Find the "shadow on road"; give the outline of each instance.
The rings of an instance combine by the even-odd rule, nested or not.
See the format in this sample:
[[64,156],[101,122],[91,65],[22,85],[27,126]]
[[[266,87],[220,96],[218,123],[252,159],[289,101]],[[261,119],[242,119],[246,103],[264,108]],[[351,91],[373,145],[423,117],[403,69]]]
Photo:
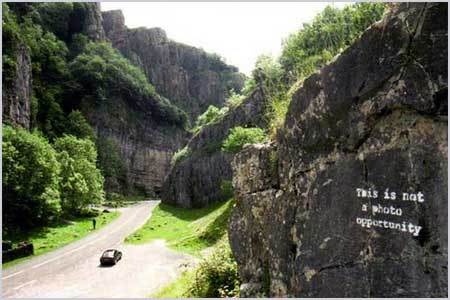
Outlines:
[[100,264],[96,267],[101,268],[110,268],[116,265],[104,265]]

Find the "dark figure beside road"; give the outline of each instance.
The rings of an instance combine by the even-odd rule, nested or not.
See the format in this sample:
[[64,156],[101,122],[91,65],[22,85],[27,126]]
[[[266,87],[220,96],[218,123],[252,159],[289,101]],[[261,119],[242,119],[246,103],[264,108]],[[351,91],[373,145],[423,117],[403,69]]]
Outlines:
[[92,218],[93,230],[97,229],[96,228],[96,219],[94,218],[93,220]]

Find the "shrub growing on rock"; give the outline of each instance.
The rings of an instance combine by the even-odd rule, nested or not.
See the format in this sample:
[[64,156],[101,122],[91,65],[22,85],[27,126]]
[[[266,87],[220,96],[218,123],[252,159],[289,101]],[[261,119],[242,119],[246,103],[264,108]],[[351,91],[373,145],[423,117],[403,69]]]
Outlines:
[[257,127],[253,128],[246,128],[238,126],[231,129],[228,136],[225,140],[222,145],[222,149],[224,152],[235,153],[239,152],[245,144],[251,144],[263,142],[267,140],[267,136],[263,129]]
[[197,118],[195,126],[192,131],[195,133],[199,132],[203,127],[209,124],[211,124],[218,120],[228,111],[228,107],[224,107],[220,109],[213,105],[210,105],[206,111]]
[[181,149],[174,153],[173,158],[172,156],[171,164],[172,166],[186,158],[191,154],[191,151],[188,146],[185,146],[185,147]]

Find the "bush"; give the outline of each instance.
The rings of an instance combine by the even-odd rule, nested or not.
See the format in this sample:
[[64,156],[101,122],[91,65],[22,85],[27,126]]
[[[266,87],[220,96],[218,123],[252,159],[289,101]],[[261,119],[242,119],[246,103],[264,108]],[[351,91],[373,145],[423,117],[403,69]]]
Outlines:
[[245,128],[238,126],[240,127],[235,127],[231,129],[229,135],[225,140],[222,145],[222,151],[232,153],[237,153],[242,149],[245,144],[251,144],[263,142],[268,139],[263,129],[259,128]]
[[104,180],[96,165],[97,154],[94,143],[90,140],[86,139],[79,139],[73,136],[67,135],[55,140],[55,148],[58,153],[58,159],[61,165],[61,179],[60,186],[62,205],[63,209],[67,212],[73,213],[77,213],[90,204],[101,203],[104,199],[103,184]]
[[48,217],[59,212],[60,208],[59,179],[60,165],[57,159],[57,155],[55,151],[45,138],[36,133],[30,133],[22,129],[17,129],[7,126],[3,126],[2,159],[3,169],[2,176],[3,198],[4,207],[3,215],[4,217],[3,224],[9,224],[13,226],[17,226],[30,227],[38,223],[46,221]]
[[227,107],[232,108],[239,106],[243,101],[245,98],[245,96],[237,93],[233,90],[230,93],[230,95],[227,100],[225,104]]
[[213,253],[201,262],[195,273],[195,278],[188,290],[188,297],[200,297],[207,298],[211,297],[215,298],[224,297],[239,297],[239,293],[240,281],[236,262],[229,246],[227,242],[223,242],[223,245],[219,245]]
[[187,146],[185,146],[185,147],[177,151],[173,156],[171,160],[171,164],[172,166],[181,161],[189,156],[190,156],[191,152],[190,148]]
[[227,111],[228,113],[228,107],[224,107],[221,109],[218,108],[213,105],[210,105],[206,111],[197,118],[195,126],[192,131],[195,133],[199,132],[203,127],[209,124],[211,124],[215,122],[221,118]]

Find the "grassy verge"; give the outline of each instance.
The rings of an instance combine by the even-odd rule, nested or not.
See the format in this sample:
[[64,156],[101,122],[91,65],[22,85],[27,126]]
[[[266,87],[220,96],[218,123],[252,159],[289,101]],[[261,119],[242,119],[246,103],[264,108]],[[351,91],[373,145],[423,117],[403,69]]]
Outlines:
[[160,204],[153,210],[151,219],[142,227],[130,236],[126,238],[126,242],[134,244],[139,244],[149,242],[156,239],[162,239],[166,240],[168,246],[175,250],[184,252],[196,256],[200,256],[200,251],[213,245],[225,234],[229,216],[235,200],[230,200],[223,203],[217,203],[205,208],[195,209],[187,209],[179,208],[164,204]]
[[195,278],[195,270],[190,270],[188,271],[184,271],[176,280],[161,288],[158,292],[148,297],[152,298],[185,298],[188,293],[189,288],[192,284],[193,278]]
[[240,281],[237,268],[237,264],[231,251],[226,234],[212,248],[211,253],[204,257],[197,267],[182,272],[178,278],[163,287],[155,293],[148,296],[152,298],[209,298],[220,298],[239,297],[239,291]]
[[[13,260],[2,264],[2,268],[4,269],[12,266],[36,256],[43,254],[61,247],[80,239],[92,232],[92,217],[82,217],[73,219],[69,222],[57,224],[48,227],[35,229],[25,234],[17,236],[11,239],[14,244],[20,241],[27,240],[33,243],[34,249],[34,255]],[[119,216],[119,212],[111,212],[109,213],[102,213],[100,216],[96,217],[97,222],[96,225],[96,231],[109,223]]]

